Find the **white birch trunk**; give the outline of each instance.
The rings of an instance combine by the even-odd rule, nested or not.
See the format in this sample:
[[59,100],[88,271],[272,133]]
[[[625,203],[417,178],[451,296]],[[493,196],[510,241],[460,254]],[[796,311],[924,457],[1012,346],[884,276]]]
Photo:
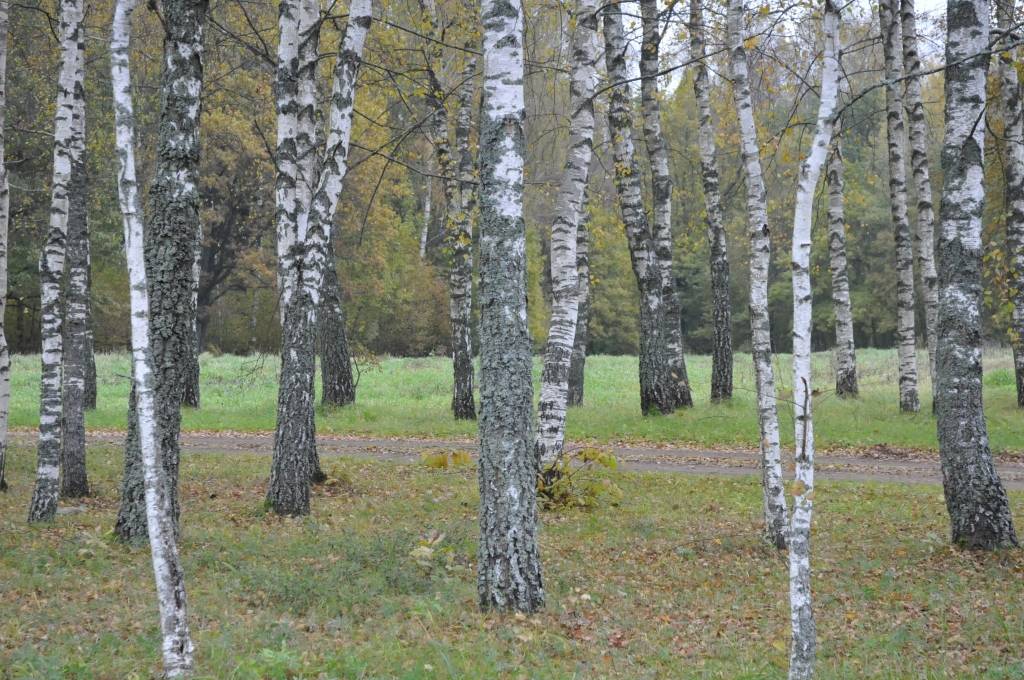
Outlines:
[[538,462],[542,470],[561,456],[564,445],[570,366],[577,328],[579,297],[579,276],[577,268],[578,227],[583,217],[584,202],[593,150],[595,118],[593,100],[598,76],[597,65],[599,55],[597,5],[596,0],[578,0],[574,13],[575,27],[572,37],[572,51],[570,67],[570,112],[568,148],[551,231],[550,246],[552,301],[548,338],[545,350],[535,449]]
[[905,158],[906,136],[901,88],[901,79],[903,75],[901,29],[895,0],[879,0],[879,14],[885,65],[890,204],[896,253],[897,293],[897,338],[898,346],[900,411],[915,412],[920,409],[916,357],[914,269],[913,264],[913,248],[907,206]]
[[770,232],[768,224],[767,197],[762,170],[748,74],[749,68],[744,42],[745,0],[728,0],[728,41],[733,92],[741,136],[741,152],[746,182],[748,231],[750,240],[750,309],[753,358],[757,392],[763,479],[765,538],[779,549],[785,547],[788,518],[782,478],[780,438],[772,356],[768,296],[768,278],[770,262]]
[[68,216],[70,207],[70,184],[74,159],[73,148],[75,104],[77,75],[81,67],[82,52],[78,48],[84,21],[84,4],[82,0],[67,0],[61,3],[60,28],[62,57],[57,86],[57,102],[54,129],[52,196],[48,229],[39,263],[41,287],[42,341],[40,412],[37,475],[28,518],[30,522],[50,521],[55,517],[58,501],[58,485],[63,407],[62,391],[63,377],[63,323],[61,305],[66,249]]
[[[428,176],[425,180],[424,185],[423,220],[423,224],[421,228],[419,240],[419,256],[421,260],[425,260],[430,226],[432,215],[432,201],[433,185],[432,178]],[[428,158],[427,165],[427,173],[433,173],[432,166],[432,161]]]
[[137,402],[136,411],[144,474],[146,516],[159,609],[164,673],[166,677],[186,677],[192,674],[194,665],[194,649],[188,625],[186,594],[167,489],[167,482],[160,458],[155,410],[155,391],[149,337],[149,303],[144,258],[143,225],[134,160],[134,121],[129,64],[131,19],[136,0],[117,0],[111,42],[111,63],[115,110],[116,147],[120,163],[118,182],[119,201],[123,217],[126,255],[129,277],[133,379]]
[[792,243],[793,329],[793,382],[795,438],[795,476],[793,508],[788,540],[792,640],[789,675],[790,680],[809,680],[813,677],[816,652],[816,634],[812,605],[810,559],[810,536],[813,505],[814,475],[814,451],[811,372],[812,294],[810,260],[815,191],[827,159],[833,133],[840,75],[839,52],[840,9],[832,0],[825,0],[823,15],[823,49],[819,106],[815,134],[808,154],[801,166],[795,202]]
[[9,22],[9,0],[0,0],[0,491],[7,490],[6,466],[10,396],[10,354],[6,334],[5,316],[8,285],[8,237],[10,193],[5,159],[6,119],[6,68]]
[[854,330],[847,263],[844,200],[844,168],[840,141],[836,140],[827,167],[828,201],[827,215],[830,269],[832,284],[831,290],[835,319],[836,347],[835,353],[836,367],[836,394],[841,397],[856,397],[859,391],[856,364]]

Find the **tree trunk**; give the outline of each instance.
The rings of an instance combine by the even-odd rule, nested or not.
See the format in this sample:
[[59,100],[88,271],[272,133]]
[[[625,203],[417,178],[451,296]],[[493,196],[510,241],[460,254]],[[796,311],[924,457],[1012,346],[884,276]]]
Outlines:
[[129,544],[145,543],[148,539],[142,454],[138,431],[138,415],[137,396],[133,369],[132,385],[129,398],[128,418],[125,444],[124,461],[120,495],[121,501],[114,528],[115,535],[123,542]]
[[[419,240],[419,256],[421,260],[425,260],[432,214],[432,202],[433,184],[432,177],[426,176],[424,184],[423,219]],[[427,164],[427,173],[433,173],[432,162],[428,157]]]
[[792,244],[793,335],[793,377],[795,444],[795,477],[792,519],[788,537],[792,642],[789,675],[790,680],[809,680],[813,679],[816,653],[816,630],[812,606],[810,560],[810,537],[813,506],[814,474],[814,448],[812,406],[811,344],[813,327],[812,314],[811,247],[815,191],[826,162],[833,132],[841,68],[839,62],[839,32],[840,10],[833,0],[825,0],[823,16],[823,47],[820,98],[815,134],[808,154],[801,166],[795,202]]
[[632,267],[639,291],[640,315],[639,340],[640,344],[639,367],[641,410],[644,415],[672,413],[678,405],[666,348],[663,296],[663,275],[657,258],[655,237],[644,210],[639,169],[634,152],[631,101],[626,55],[627,49],[619,7],[613,6],[603,11],[606,68],[609,80],[613,83],[608,111],[609,135],[613,140],[615,183],[629,247]]
[[748,75],[748,59],[744,45],[744,0],[730,0],[728,8],[728,40],[733,91],[741,135],[741,152],[746,184],[748,229],[750,241],[750,308],[752,353],[756,379],[763,480],[765,535],[767,540],[780,549],[785,547],[788,519],[782,479],[780,440],[772,355],[768,295],[768,278],[770,263],[770,238],[766,192],[762,171]]
[[86,174],[84,67],[84,33],[77,49],[82,53],[76,59],[79,66],[75,76],[76,94],[74,100],[72,165],[69,189],[67,227],[68,231],[67,254],[67,270],[64,313],[63,398],[64,402],[61,448],[60,494],[62,498],[76,498],[88,496],[89,490],[86,463],[85,418],[85,398],[89,344],[89,235],[87,211]]
[[664,338],[673,399],[676,406],[691,407],[693,403],[685,362],[681,324],[681,313],[673,268],[672,205],[672,182],[667,149],[661,130],[660,95],[658,90],[659,54],[661,38],[657,0],[640,0],[642,19],[642,44],[640,56],[641,92],[641,105],[643,117],[643,134],[652,172],[653,219],[651,224],[655,241],[655,255],[662,278],[662,291]]
[[[331,227],[346,174],[356,88],[356,77],[372,16],[371,0],[356,0],[352,3],[340,53],[335,64],[329,114],[330,126],[323,163],[317,175],[317,184],[307,205],[294,204],[293,212],[284,216],[291,232],[285,234],[286,258],[283,276],[284,325],[275,445],[267,502],[278,515],[304,515],[309,513],[309,481],[321,475],[315,439],[314,396],[315,332],[330,252]],[[297,174],[294,114],[299,93],[315,85],[312,68],[300,76],[295,72],[300,20],[296,15],[299,8],[287,1],[281,4],[278,84],[279,168],[278,187],[295,187]],[[278,192],[278,219],[289,209]]]
[[918,393],[915,336],[915,299],[912,243],[907,206],[905,159],[905,133],[903,107],[901,92],[902,64],[901,30],[894,4],[897,0],[880,0],[879,11],[885,66],[890,205],[895,238],[897,283],[897,320],[900,408],[902,412],[917,412],[920,407]]
[[344,406],[355,402],[356,395],[346,325],[346,318],[342,302],[340,283],[338,278],[334,244],[336,239],[333,235],[328,245],[329,251],[325,269],[324,290],[319,329],[322,383],[322,403],[336,406]]
[[702,0],[691,0],[690,13],[691,58],[700,60],[695,63],[694,92],[698,107],[699,123],[698,136],[707,227],[712,295],[713,337],[711,391],[711,402],[731,400],[733,387],[733,363],[731,325],[731,300],[727,240],[722,211],[719,176],[716,154],[715,132],[710,101],[710,89],[708,69],[703,60],[705,56],[704,20]]
[[945,498],[951,522],[953,544],[966,548],[987,550],[1018,545],[1006,492],[993,465],[982,401],[981,275],[984,156],[986,89],[990,21],[989,4],[984,0],[950,0],[947,20],[945,105],[946,117],[942,164],[944,178],[940,212],[941,226],[937,252],[940,272],[937,362],[938,432]]
[[569,131],[567,153],[555,209],[555,217],[551,230],[550,248],[552,293],[551,315],[543,366],[535,451],[539,465],[543,469],[557,460],[563,452],[570,368],[578,322],[579,288],[578,257],[578,226],[583,220],[586,190],[592,156],[595,119],[593,98],[596,85],[599,48],[597,36],[597,0],[578,0],[574,13],[575,27],[572,37],[570,72]]
[[531,342],[527,322],[525,224],[523,216],[524,118],[524,19],[520,0],[482,0],[484,81],[480,121],[480,174],[481,419],[480,417],[478,595],[483,610],[534,612],[545,604],[537,535],[536,462],[532,446],[532,408],[533,400]]
[[[1010,339],[1013,350],[1016,380],[1017,405],[1024,409],[1024,107],[1022,103],[1022,92],[1015,65],[1015,50],[1001,52],[997,57],[997,65],[1001,83],[1001,105],[1004,124],[1003,138],[1005,147],[1004,171],[1005,175],[1004,196],[1006,219],[1006,249],[1011,273],[1010,278],[1013,308],[1011,320]],[[996,4],[1000,30],[1009,31],[1014,25],[1014,3],[1009,0]]]
[[121,169],[118,179],[119,199],[124,221],[125,246],[129,277],[133,379],[133,402],[137,402],[138,421],[131,424],[141,448],[145,512],[159,607],[164,676],[170,678],[191,676],[194,668],[194,649],[188,625],[186,592],[176,539],[176,525],[172,512],[169,482],[160,461],[161,453],[156,414],[156,399],[151,347],[148,336],[150,330],[147,273],[144,261],[144,232],[135,172],[133,114],[129,65],[131,22],[134,0],[119,0],[116,6],[111,43],[111,61],[115,108],[116,143]]
[[580,406],[584,403],[585,383],[585,368],[589,335],[590,283],[588,217],[586,206],[589,194],[585,193],[581,216],[577,229],[576,262],[578,281],[578,299],[577,322],[568,378],[568,391],[567,402],[569,406]]
[[191,290],[192,304],[195,311],[192,320],[192,343],[191,350],[183,376],[182,397],[182,405],[198,409],[200,405],[200,367],[199,358],[201,350],[198,320],[199,312],[198,302],[201,272],[202,234],[202,226],[200,222],[198,229],[195,252],[192,267]]
[[828,204],[827,214],[830,267],[832,282],[832,296],[835,319],[836,347],[836,394],[841,397],[856,397],[859,393],[856,364],[853,321],[847,265],[844,202],[844,171],[841,144],[837,138],[827,165]]
[[8,237],[10,198],[8,175],[5,158],[6,120],[6,68],[9,22],[9,0],[0,0],[0,491],[5,491],[8,487],[6,479],[6,466],[10,401],[10,353],[6,333],[6,302],[8,287]]
[[76,98],[83,96],[77,78],[82,67],[83,51],[79,47],[84,41],[84,5],[82,0],[65,0],[61,5],[59,28],[61,37],[61,59],[54,129],[52,196],[48,230],[39,263],[41,294],[40,306],[42,315],[41,332],[42,343],[40,411],[37,476],[28,516],[29,523],[52,521],[57,510],[59,466],[61,455],[63,408],[62,386],[63,346],[62,283],[64,272],[73,167],[76,160],[76,130],[74,120],[77,111]]
[[917,36],[914,0],[901,0],[901,17],[903,62],[906,79],[905,84],[906,109],[909,120],[909,140],[911,151],[911,164],[917,202],[917,223],[913,238],[916,251],[918,281],[925,313],[925,333],[929,359],[929,372],[932,384],[933,406],[936,386],[935,357],[937,339],[936,332],[938,297],[937,293],[938,277],[935,261],[934,226],[934,211],[928,153],[929,141],[928,128],[921,90],[921,63],[917,46]]

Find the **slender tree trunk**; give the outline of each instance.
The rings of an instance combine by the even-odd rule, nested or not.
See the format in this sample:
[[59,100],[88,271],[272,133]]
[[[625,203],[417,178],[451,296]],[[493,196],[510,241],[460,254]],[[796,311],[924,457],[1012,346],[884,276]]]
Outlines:
[[953,543],[965,548],[987,550],[1018,545],[1007,495],[993,464],[982,401],[981,275],[985,116],[990,18],[989,3],[984,0],[949,0],[947,18],[945,105],[946,117],[942,164],[944,178],[940,212],[941,227],[937,251],[940,271],[937,362],[938,432],[946,504],[950,517]]
[[[1001,81],[1001,105],[1004,124],[1003,136],[1005,148],[1004,172],[1005,176],[1004,195],[1006,219],[1006,247],[1011,272],[1010,276],[1013,308],[1011,320],[1010,338],[1013,351],[1018,406],[1024,409],[1024,107],[1022,103],[1022,91],[1015,65],[1015,54],[1019,55],[1019,50],[1007,50],[997,56],[998,73]],[[1014,25],[1014,1],[1002,0],[997,5],[998,28],[1008,32]]]
[[879,14],[885,63],[887,124],[890,202],[891,214],[895,236],[897,283],[897,320],[900,408],[902,412],[917,412],[920,407],[918,393],[915,336],[915,301],[912,241],[907,208],[905,157],[905,131],[900,79],[903,75],[901,29],[894,0],[879,0]]
[[[432,202],[433,184],[432,177],[426,176],[424,184],[423,223],[420,231],[419,244],[419,256],[421,260],[425,260],[432,216]],[[433,173],[431,156],[427,158],[427,173]]]
[[836,394],[841,397],[856,397],[859,393],[855,352],[853,319],[847,265],[844,202],[844,171],[841,144],[837,138],[827,164],[828,205],[828,238],[836,339]]
[[634,151],[631,100],[628,83],[630,79],[626,63],[626,44],[619,6],[612,6],[603,11],[606,68],[609,80],[613,83],[608,111],[609,135],[612,139],[615,165],[615,183],[629,247],[632,267],[639,291],[640,313],[639,339],[640,343],[639,370],[642,414],[672,413],[678,405],[666,348],[663,296],[663,277],[656,253],[656,240],[644,210],[639,170]]
[[653,219],[652,226],[655,242],[655,254],[662,278],[662,290],[664,339],[670,378],[669,384],[676,406],[691,407],[693,403],[685,362],[681,324],[681,312],[673,267],[672,206],[672,182],[667,149],[661,128],[660,100],[661,96],[658,90],[659,54],[661,38],[657,0],[640,0],[642,19],[642,44],[640,56],[641,92],[641,105],[643,116],[643,134],[652,172]]
[[121,502],[113,531],[120,541],[127,544],[140,544],[148,541],[148,536],[142,454],[138,430],[138,405],[133,368],[132,388],[130,392],[124,459],[120,496]]
[[936,386],[935,357],[937,339],[936,330],[938,302],[937,288],[938,278],[935,261],[934,224],[935,219],[930,176],[928,149],[929,145],[928,126],[921,91],[921,62],[918,51],[914,0],[901,0],[901,18],[903,61],[905,80],[906,111],[909,121],[909,140],[911,151],[911,164],[917,202],[917,221],[914,239],[916,253],[918,282],[925,313],[925,333],[929,359],[929,371],[932,386],[933,406]]
[[166,472],[160,461],[161,453],[156,412],[155,376],[152,367],[149,318],[149,302],[144,259],[144,232],[135,172],[134,149],[134,122],[129,66],[131,18],[135,0],[117,0],[111,43],[112,82],[114,91],[116,143],[121,169],[118,179],[119,198],[124,222],[126,256],[129,270],[133,380],[132,392],[138,419],[130,425],[141,445],[141,459],[144,481],[144,501],[159,608],[164,676],[170,678],[191,676],[194,666],[194,648],[189,630],[185,585],[176,540],[176,532]]
[[787,510],[782,478],[780,438],[772,356],[768,295],[768,278],[770,263],[770,230],[768,224],[767,198],[759,154],[759,148],[750,90],[744,28],[745,8],[744,0],[730,0],[728,8],[728,41],[733,92],[741,135],[741,151],[746,184],[748,229],[750,241],[750,308],[752,353],[756,380],[762,465],[765,527],[765,538],[779,549],[786,545]]
[[814,474],[814,447],[812,409],[811,345],[813,324],[812,317],[811,246],[815,191],[827,159],[834,126],[840,76],[839,51],[840,9],[832,0],[825,0],[823,16],[823,48],[820,97],[815,134],[808,154],[801,166],[795,202],[792,244],[793,334],[793,378],[795,441],[795,476],[793,510],[788,536],[792,641],[789,674],[790,680],[809,680],[813,679],[816,653],[816,630],[812,606],[810,559],[810,537],[813,506]]
[[698,107],[699,123],[698,137],[706,215],[712,295],[713,337],[711,391],[711,402],[731,400],[733,387],[733,364],[731,322],[731,300],[727,240],[722,211],[719,174],[716,156],[715,133],[711,107],[708,68],[703,60],[705,56],[704,17],[702,0],[691,0],[690,11],[691,58],[700,60],[694,64],[694,92]]
[[67,269],[64,314],[63,399],[64,406],[61,445],[61,458],[60,495],[64,498],[77,498],[87,496],[89,491],[86,463],[85,418],[85,393],[89,347],[89,234],[87,212],[86,180],[84,30],[77,48],[80,52],[76,59],[79,67],[75,75],[75,87],[72,146],[72,164],[68,203],[68,218]]
[[535,451],[540,468],[547,467],[562,455],[564,444],[570,368],[578,322],[579,288],[578,257],[578,226],[583,220],[586,190],[592,156],[595,119],[593,98],[596,86],[599,51],[598,35],[597,0],[578,0],[574,13],[575,27],[572,37],[572,51],[570,67],[570,112],[568,148],[551,230],[550,248],[552,291],[552,308],[544,359]]
[[81,69],[83,53],[78,47],[84,40],[84,5],[82,0],[65,0],[61,5],[59,24],[62,56],[59,76],[54,131],[52,196],[48,229],[39,264],[41,288],[42,340],[40,411],[37,476],[28,516],[29,522],[45,522],[54,519],[58,502],[58,485],[63,413],[63,347],[62,282],[64,274],[72,175],[76,157],[74,117],[77,111],[75,99],[84,93],[78,86],[77,76]]
[[545,604],[537,533],[536,462],[532,446],[532,406],[533,400],[531,342],[527,322],[525,224],[523,216],[524,120],[524,18],[520,1],[483,0],[481,11],[483,30],[483,95],[480,120],[480,209],[481,397],[479,482],[480,502],[480,537],[478,553],[478,597],[482,610],[534,612]]
[[191,293],[192,305],[195,312],[192,319],[192,348],[183,377],[182,398],[182,405],[194,408],[200,408],[200,366],[199,359],[201,350],[198,318],[199,314],[198,300],[201,272],[202,236],[202,226],[200,222],[198,229],[195,252],[192,264]]
[[10,397],[10,355],[6,332],[5,314],[8,285],[8,236],[10,197],[8,176],[5,159],[6,119],[6,69],[9,20],[9,0],[0,0],[0,491],[5,491],[8,487],[6,479],[6,467]]
[[[333,233],[328,245],[329,251],[325,269],[324,289],[319,328],[322,383],[323,387],[322,403],[336,406],[344,406],[354,402],[356,394],[347,334],[346,321],[337,269],[334,246],[336,239]],[[322,477],[313,481],[322,481],[327,477]]]
[[589,195],[585,193],[581,216],[577,229],[576,262],[578,281],[578,299],[577,322],[568,377],[568,389],[567,402],[570,407],[582,405],[584,401],[585,385],[585,370],[589,332],[590,286],[588,215],[586,207]]
[[[309,487],[311,479],[319,476],[319,460],[316,448],[314,410],[315,333],[330,251],[331,227],[348,166],[347,162],[356,90],[356,77],[372,16],[371,0],[356,0],[352,3],[340,53],[335,64],[329,114],[330,125],[323,165],[318,174],[316,186],[307,205],[295,207],[294,231],[288,237],[283,297],[286,301],[274,455],[267,498],[272,509],[279,515],[304,515],[309,513]],[[310,85],[299,82],[289,90],[289,79],[296,81],[293,69],[296,58],[298,28],[297,7],[285,1],[280,10],[281,46],[279,50],[278,96],[279,128],[278,149],[280,174],[290,167],[291,177],[278,178],[278,186],[295,184],[294,150],[296,146],[294,125],[289,128],[288,115],[295,110],[295,91]],[[278,193],[279,219],[286,209]],[[311,75],[300,80],[312,81]]]

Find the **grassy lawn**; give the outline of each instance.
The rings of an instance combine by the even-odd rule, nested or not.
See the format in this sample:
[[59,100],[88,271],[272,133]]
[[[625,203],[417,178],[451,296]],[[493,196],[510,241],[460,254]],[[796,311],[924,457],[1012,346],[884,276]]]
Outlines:
[[[636,357],[596,356],[588,360],[585,406],[571,411],[567,423],[569,438],[600,442],[635,441],[713,446],[757,446],[758,434],[752,365],[749,355],[737,355],[735,371],[735,397],[729,405],[709,405],[710,357],[688,356],[688,369],[695,391],[696,407],[667,417],[641,417],[639,409]],[[451,388],[450,361],[444,358],[388,359],[362,373],[356,404],[342,409],[320,409],[317,430],[323,433],[399,436],[473,437],[476,433],[475,423],[454,421],[449,410]],[[897,367],[895,350],[862,350],[858,352],[862,394],[859,400],[841,400],[833,395],[834,381],[830,353],[815,354],[813,384],[821,393],[814,403],[816,440],[822,448],[865,447],[883,443],[894,447],[937,448],[936,433],[931,413],[930,385],[922,356],[921,413],[902,416],[898,411]],[[271,431],[275,425],[277,357],[202,357],[202,409],[185,412],[183,427],[188,430]],[[995,451],[1024,451],[1024,414],[1016,408],[1012,361],[1008,349],[986,352],[985,398],[992,446]],[[129,385],[128,355],[99,355],[99,408],[87,416],[90,428],[124,429]],[[38,415],[38,356],[18,356],[13,368],[12,426],[36,427]],[[777,378],[782,399],[791,394],[789,355],[777,357]],[[792,409],[783,401],[779,407],[784,440],[792,440]],[[534,381],[539,390],[539,360]]]
[[[333,459],[324,461],[334,482],[317,490],[312,518],[296,521],[267,516],[261,509],[269,463],[268,457],[187,454],[182,462],[183,552],[201,678],[558,678],[784,678],[787,665],[788,615],[785,559],[758,539],[760,498],[757,479],[621,473],[615,478],[626,495],[619,506],[543,515],[542,549],[549,605],[531,618],[480,615],[475,606],[476,482],[472,467],[440,472],[423,466]],[[940,487],[822,483],[817,491],[814,566],[820,678],[1021,678],[1024,674],[1024,551],[977,555],[950,550]],[[147,549],[126,549],[109,537],[116,511],[121,451],[97,447],[89,453],[95,495],[83,512],[60,516],[52,527],[29,527],[23,522],[30,492],[32,450],[15,448],[9,473],[15,487],[0,498],[0,676],[14,678],[148,678],[160,668],[155,599]],[[420,562],[409,555],[425,536],[444,535]],[[1024,494],[1011,494],[1019,527],[1024,519]]]

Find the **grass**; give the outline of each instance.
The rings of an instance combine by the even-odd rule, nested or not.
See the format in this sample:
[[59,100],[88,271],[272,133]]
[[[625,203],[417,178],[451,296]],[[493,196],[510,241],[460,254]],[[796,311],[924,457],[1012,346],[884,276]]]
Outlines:
[[[544,515],[541,539],[548,603],[544,612],[526,618],[479,614],[475,595],[476,484],[472,467],[440,471],[412,465],[330,458],[324,462],[333,481],[317,489],[311,518],[284,521],[261,510],[270,458],[252,455],[185,454],[182,471],[184,558],[200,678],[347,678],[455,679],[686,678],[765,679],[786,677],[788,634],[786,559],[759,541],[759,491],[757,478],[704,478],[667,474],[616,474],[615,481],[626,493],[619,506]],[[822,482],[817,489],[814,534],[814,591],[819,640],[819,678],[1019,678],[1024,676],[1024,551],[972,554],[950,549],[940,487]],[[89,452],[95,496],[84,501],[85,511],[59,516],[53,526],[29,527],[23,521],[31,490],[32,450],[15,447],[8,476],[15,483],[0,501],[0,675],[11,679],[154,678],[159,669],[159,640],[148,550],[125,548],[111,539],[122,452],[97,446]],[[409,553],[440,534],[431,554]],[[1019,527],[1024,494],[1012,493]]]
[[[665,417],[642,417],[639,411],[636,357],[597,356],[588,359],[585,406],[570,411],[567,426],[569,438],[603,443],[620,441],[722,446],[756,447],[759,439],[751,358],[738,354],[735,369],[735,396],[730,404],[709,404],[710,357],[688,356],[688,369],[695,392],[696,407]],[[476,423],[453,420],[450,411],[451,377],[449,359],[433,358],[385,359],[361,375],[356,404],[341,409],[319,409],[317,430],[322,433],[390,436],[474,437]],[[821,448],[888,446],[927,449],[937,448],[935,423],[931,415],[930,385],[922,356],[921,413],[910,415],[898,413],[897,364],[894,350],[862,350],[858,352],[862,398],[843,401],[832,394],[834,383],[830,353],[814,355],[812,384],[822,392],[814,402],[816,440]],[[202,409],[185,411],[183,425],[186,430],[272,431],[275,425],[277,364],[276,357],[202,356]],[[1011,354],[1007,349],[986,352],[985,402],[992,448],[998,452],[1024,452],[1024,418],[1016,406]],[[97,360],[99,379],[98,409],[86,416],[89,428],[121,429],[125,427],[129,381],[128,355],[100,355]],[[14,360],[11,422],[14,427],[36,427],[38,420],[38,356],[18,356]],[[790,357],[779,355],[776,365],[784,443],[792,440],[792,408],[784,401],[791,392]],[[539,360],[534,380],[539,387]]]

